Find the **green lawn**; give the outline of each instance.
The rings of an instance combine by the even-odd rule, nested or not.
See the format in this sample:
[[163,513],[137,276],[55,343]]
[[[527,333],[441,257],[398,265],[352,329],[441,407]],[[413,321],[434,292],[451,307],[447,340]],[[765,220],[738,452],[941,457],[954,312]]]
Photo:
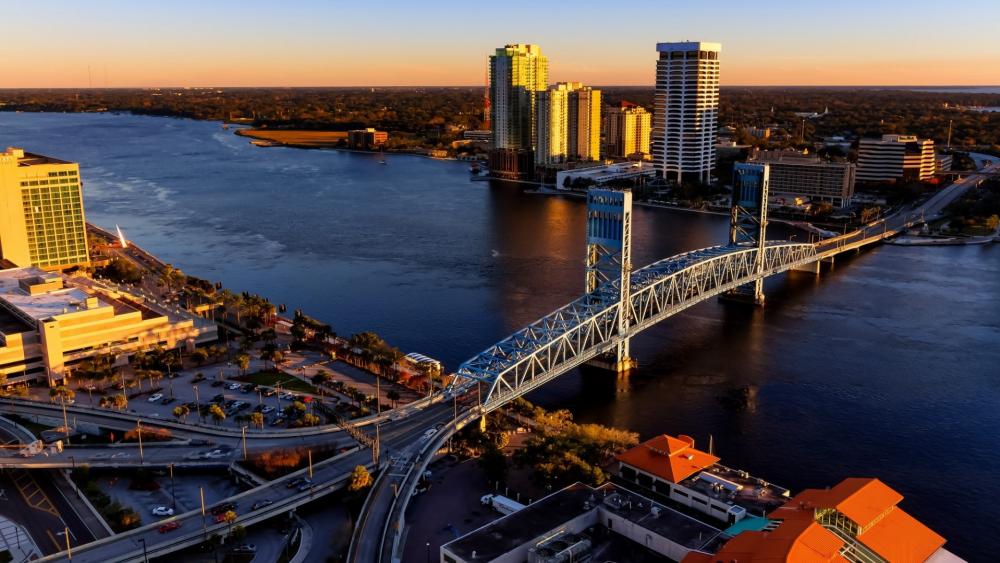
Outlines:
[[276,387],[280,381],[282,389],[288,390],[319,395],[319,390],[311,384],[303,381],[291,375],[273,370],[265,370],[234,378],[238,380],[267,386]]

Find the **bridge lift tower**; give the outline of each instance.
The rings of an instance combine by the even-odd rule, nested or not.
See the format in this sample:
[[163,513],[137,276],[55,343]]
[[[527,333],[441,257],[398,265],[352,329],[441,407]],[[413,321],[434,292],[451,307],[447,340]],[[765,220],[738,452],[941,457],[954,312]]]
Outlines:
[[[734,167],[729,244],[736,246],[754,246],[758,249],[755,268],[758,272],[763,270],[765,253],[769,174],[769,165],[765,163],[736,163]],[[723,298],[727,300],[750,303],[759,306],[764,305],[763,278],[734,289],[726,293]]]
[[[618,330],[623,335],[629,327],[629,303],[631,270],[632,212],[632,194],[630,190],[590,189],[587,196],[587,235],[585,293],[594,300],[615,300],[619,304]],[[622,340],[613,352],[587,363],[592,366],[624,374],[636,366],[629,354],[629,339]]]

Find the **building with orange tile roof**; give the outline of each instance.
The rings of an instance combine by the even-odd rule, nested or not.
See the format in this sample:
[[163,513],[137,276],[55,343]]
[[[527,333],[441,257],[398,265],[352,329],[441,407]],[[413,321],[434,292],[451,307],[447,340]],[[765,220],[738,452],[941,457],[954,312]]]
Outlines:
[[731,524],[741,520],[749,514],[762,516],[787,500],[788,491],[751,476],[747,473],[722,466],[718,456],[696,449],[692,437],[682,435],[675,437],[664,434],[655,437],[617,456],[619,477],[680,504],[699,511]]
[[961,560],[943,548],[945,539],[922,524],[897,506],[903,497],[878,479],[870,478],[849,478],[829,490],[807,489],[768,515],[778,525],[771,531],[748,531],[740,533],[727,543],[714,556],[695,552],[684,558],[683,563],[708,563],[737,561],[744,563],[780,561],[801,562],[857,561],[868,562],[917,563],[928,561]]

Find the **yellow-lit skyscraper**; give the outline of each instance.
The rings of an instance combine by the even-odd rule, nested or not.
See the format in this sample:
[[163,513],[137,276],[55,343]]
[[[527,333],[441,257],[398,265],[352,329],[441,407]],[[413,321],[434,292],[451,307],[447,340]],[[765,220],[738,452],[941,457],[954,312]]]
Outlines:
[[533,173],[533,156],[536,94],[547,89],[548,71],[548,58],[541,54],[540,46],[527,44],[512,44],[496,50],[490,58],[490,119],[492,126],[492,151],[490,157],[491,172],[496,176],[515,179],[526,177]]
[[569,159],[583,161],[599,161],[600,155],[601,91],[578,83],[571,83],[568,104],[567,122],[568,142],[567,146]]
[[619,105],[611,108],[607,114],[606,123],[606,157],[613,158],[648,159],[650,150],[651,114],[642,107],[630,102],[622,101]]
[[34,265],[46,269],[57,269],[89,263],[89,259],[81,184],[78,164],[26,152],[18,148],[9,148],[0,155],[0,256],[21,267]]
[[560,83],[547,90],[538,92],[536,98],[535,153],[535,164],[544,166],[565,162],[568,152],[567,145],[568,139],[567,120],[569,85],[565,83]]

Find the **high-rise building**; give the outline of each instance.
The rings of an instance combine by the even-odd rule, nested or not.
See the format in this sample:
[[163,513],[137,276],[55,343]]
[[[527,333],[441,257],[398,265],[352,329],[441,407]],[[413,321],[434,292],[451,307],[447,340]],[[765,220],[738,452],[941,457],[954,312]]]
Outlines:
[[493,175],[503,178],[517,179],[526,177],[533,173],[533,153],[536,94],[547,89],[548,71],[548,61],[538,45],[522,44],[512,44],[496,50],[490,58],[490,116],[493,146],[490,156],[490,168]]
[[617,106],[612,107],[609,111],[605,122],[606,140],[605,156],[612,158],[648,159],[650,150],[650,139],[652,115],[640,106],[630,102],[623,101]]
[[886,134],[880,139],[861,139],[859,143],[857,177],[858,181],[884,181],[899,180],[908,181],[929,179],[935,174],[936,164],[933,139],[922,139],[909,135]]
[[653,161],[662,177],[676,180],[693,179],[703,182],[710,181],[715,162],[715,147],[718,123],[719,91],[719,56],[722,44],[699,42],[657,43],[658,59],[657,63],[655,103],[651,144]]
[[0,256],[20,267],[37,266],[46,269],[58,269],[89,263],[86,229],[78,164],[26,152],[22,149],[12,147],[0,154]]
[[578,83],[571,83],[568,97],[567,128],[568,141],[567,146],[569,160],[584,161],[595,161],[600,159],[600,143],[601,91]]
[[836,207],[845,207],[850,205],[854,193],[856,172],[854,164],[845,162],[826,162],[816,156],[808,155],[792,151],[758,151],[750,156],[750,162],[768,163],[770,170],[769,193],[772,198],[789,201],[801,198],[817,202],[827,202]]
[[535,165],[546,166],[565,162],[568,153],[567,144],[568,140],[567,119],[569,85],[565,83],[560,83],[544,91],[538,92],[536,99],[535,152]]
[[562,82],[545,91],[538,92],[536,96],[535,153],[535,165],[548,165],[557,164],[568,160],[577,161],[597,161],[600,156],[600,137],[601,91],[585,86],[578,82]]

